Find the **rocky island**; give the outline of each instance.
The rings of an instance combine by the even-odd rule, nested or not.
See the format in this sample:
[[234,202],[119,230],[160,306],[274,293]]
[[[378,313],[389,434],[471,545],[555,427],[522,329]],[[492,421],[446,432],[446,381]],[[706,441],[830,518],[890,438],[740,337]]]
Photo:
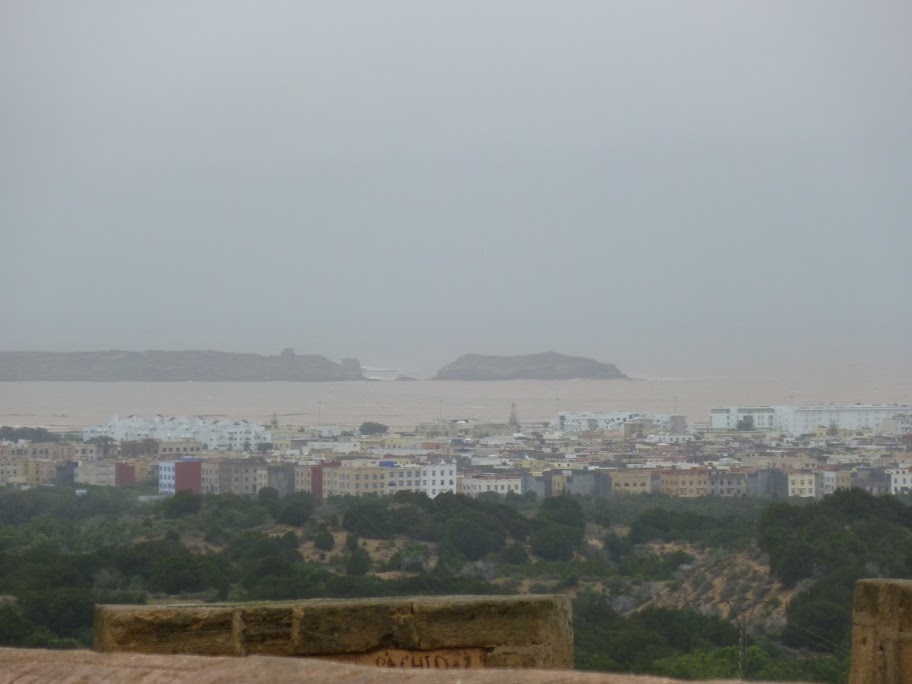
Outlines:
[[472,354],[465,355],[440,369],[434,379],[439,380],[456,380],[477,381],[526,379],[535,380],[604,379],[627,379],[627,376],[620,372],[614,364],[603,363],[590,358],[570,356],[554,352],[546,352],[537,354],[512,356],[495,356]]
[[345,359],[338,364],[320,355],[296,355],[292,349],[287,348],[279,354],[267,356],[251,353],[235,353],[206,350],[194,351],[150,351],[40,352],[0,351],[0,381],[296,381],[300,382],[364,380],[360,362],[355,359]]

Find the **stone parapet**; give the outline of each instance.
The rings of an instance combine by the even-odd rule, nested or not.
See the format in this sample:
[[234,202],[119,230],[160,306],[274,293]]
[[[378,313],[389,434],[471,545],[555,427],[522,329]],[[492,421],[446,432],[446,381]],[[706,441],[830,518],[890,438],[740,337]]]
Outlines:
[[899,684],[912,681],[912,580],[868,579],[857,582],[854,595],[850,684]]
[[564,596],[450,596],[348,600],[319,600],[259,603],[144,606],[100,605],[95,609],[94,646],[97,651],[228,656],[260,655],[309,657],[399,669],[456,669],[501,668],[573,669],[573,641],[570,599]]

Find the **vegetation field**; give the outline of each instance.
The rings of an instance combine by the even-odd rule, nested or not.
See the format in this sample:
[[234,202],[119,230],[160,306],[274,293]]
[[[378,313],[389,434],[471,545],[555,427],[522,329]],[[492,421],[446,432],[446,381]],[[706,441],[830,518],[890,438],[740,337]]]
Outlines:
[[845,490],[815,503],[711,498],[684,500],[653,495],[592,499],[564,496],[540,500],[527,496],[469,498],[446,494],[432,499],[408,492],[385,498],[332,498],[321,502],[304,493],[281,498],[268,487],[254,500],[233,495],[180,495],[152,502],[142,489],[90,488],[81,495],[74,489],[52,487],[0,492],[0,645],[60,648],[89,646],[93,606],[97,603],[150,603],[172,601],[226,601],[437,594],[567,593],[573,596],[577,668],[645,673],[686,678],[741,677],[754,679],[844,682],[848,671],[852,585],[863,576],[912,577],[912,510],[904,500]]

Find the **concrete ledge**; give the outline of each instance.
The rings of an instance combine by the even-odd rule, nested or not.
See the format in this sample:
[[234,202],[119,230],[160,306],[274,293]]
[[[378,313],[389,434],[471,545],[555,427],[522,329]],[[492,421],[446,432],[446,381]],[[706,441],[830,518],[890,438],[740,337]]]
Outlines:
[[391,668],[472,669],[483,667],[554,669],[573,669],[573,641],[570,599],[565,596],[450,596],[228,604],[150,606],[100,605],[95,609],[94,648],[102,652],[236,656],[256,655],[318,657]]
[[870,579],[858,581],[855,588],[853,611],[852,646],[852,659],[849,684],[899,684],[910,681],[912,670],[912,580]]
[[[54,651],[0,648],[0,684],[51,682],[58,684],[163,684],[222,684],[226,682],[277,684],[308,682],[343,682],[347,684],[398,684],[402,682],[439,682],[493,684],[669,684],[676,680],[620,674],[521,670],[453,671],[382,669],[318,660],[256,656],[246,658],[175,655],[147,655],[127,653],[102,654],[88,651]],[[733,684],[730,680],[716,684]]]

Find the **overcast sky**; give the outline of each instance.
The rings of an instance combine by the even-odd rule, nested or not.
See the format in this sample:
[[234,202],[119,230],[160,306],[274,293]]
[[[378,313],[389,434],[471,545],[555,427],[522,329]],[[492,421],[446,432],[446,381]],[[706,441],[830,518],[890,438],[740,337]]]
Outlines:
[[837,362],[889,357],[907,374],[912,337],[912,2],[654,2],[466,2],[89,1],[3,0],[0,4],[0,214],[3,262],[0,272],[0,349],[216,349],[273,353],[282,348],[429,371],[465,352],[514,354],[550,350],[587,355],[640,371],[719,359],[748,367],[822,355]]

